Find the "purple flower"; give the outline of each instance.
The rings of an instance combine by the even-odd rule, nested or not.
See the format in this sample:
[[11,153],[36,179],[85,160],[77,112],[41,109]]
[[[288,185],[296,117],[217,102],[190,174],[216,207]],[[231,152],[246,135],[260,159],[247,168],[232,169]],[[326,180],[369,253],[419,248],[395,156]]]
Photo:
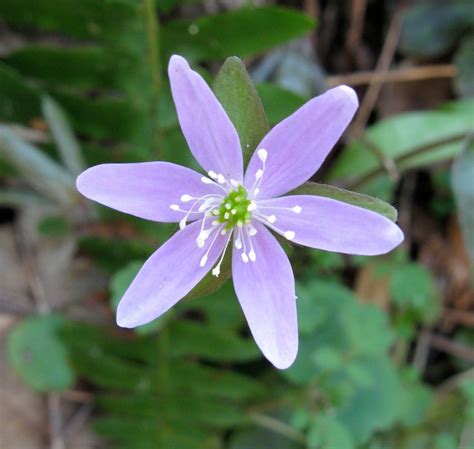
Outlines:
[[351,120],[358,106],[356,94],[348,86],[338,86],[311,100],[272,129],[259,144],[244,173],[242,153],[239,138],[234,127],[223,108],[201,76],[192,70],[181,56],[172,56],[169,66],[169,77],[180,124],[191,152],[206,172],[207,177],[185,167],[165,162],[106,164],[90,168],[78,177],[77,188],[86,197],[123,212],[147,219],[164,222],[178,222],[180,229],[148,259],[122,298],[117,311],[117,325],[130,328],[144,324],[160,316],[180,300],[211,270],[217,277],[226,251],[232,246],[232,271],[234,288],[253,336],[263,353],[277,368],[284,369],[293,364],[298,348],[298,333],[294,276],[288,258],[271,231],[294,243],[320,249],[350,254],[371,255],[386,253],[402,242],[403,235],[400,229],[387,218],[371,211],[328,198],[305,195],[280,196],[303,184],[316,172]]

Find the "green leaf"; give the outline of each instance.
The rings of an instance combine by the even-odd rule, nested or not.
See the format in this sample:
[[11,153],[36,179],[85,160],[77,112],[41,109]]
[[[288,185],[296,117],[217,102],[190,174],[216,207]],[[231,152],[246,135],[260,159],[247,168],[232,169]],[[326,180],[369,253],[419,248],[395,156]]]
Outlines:
[[58,104],[51,97],[42,97],[42,106],[43,114],[47,121],[55,142],[57,145],[62,160],[66,168],[68,168],[72,175],[77,176],[85,169],[85,164],[83,160],[80,146],[75,136],[67,118],[64,112]]
[[256,87],[271,125],[275,125],[276,124],[294,112],[305,103],[307,99],[295,93],[281,87],[275,84],[265,83],[259,83]]
[[0,126],[0,157],[3,158],[17,169],[30,185],[50,199],[62,205],[69,205],[78,200],[78,194],[75,187],[74,178],[52,159],[39,149],[27,143],[20,138],[11,130],[4,126]]
[[374,358],[369,364],[373,382],[370,386],[358,389],[345,406],[339,409],[336,416],[339,422],[343,424],[345,428],[349,430],[355,442],[359,444],[365,443],[374,432],[387,429],[393,425],[399,416],[401,403],[400,401],[402,391],[399,378],[393,366],[388,358]]
[[182,20],[172,21],[162,26],[162,37],[164,51],[167,59],[173,54],[181,54],[191,60],[219,59],[232,55],[243,57],[259,54],[264,51],[307,33],[314,27],[314,21],[307,16],[293,10],[274,6],[264,7],[246,7],[238,10],[211,16],[204,16],[196,20]]
[[171,354],[176,357],[193,356],[215,361],[232,361],[239,362],[254,360],[260,356],[259,350],[252,339],[245,339],[230,332],[188,321],[180,321],[172,324],[169,330],[170,334],[169,339],[172,343],[170,350]]
[[70,366],[66,349],[57,334],[58,330],[64,321],[63,317],[56,315],[46,315],[38,317],[31,317],[21,322],[9,335],[7,343],[8,356],[11,364],[26,383],[35,390],[44,391],[61,391],[72,387],[75,381],[75,375]]
[[457,208],[464,237],[466,246],[472,263],[474,264],[474,171],[474,135],[471,135],[466,139],[463,151],[459,155],[453,163],[452,172],[452,184],[457,204]]
[[403,19],[403,25],[400,44],[402,51],[410,55],[427,58],[434,58],[444,55],[452,49],[462,34],[474,25],[474,15],[472,12],[472,0],[453,0],[446,2],[435,0],[429,0],[407,9],[404,14]]
[[216,77],[214,85],[214,92],[236,128],[239,136],[244,158],[244,166],[246,166],[251,156],[259,143],[269,130],[268,122],[261,102],[257,92],[250,78],[242,61],[238,57],[227,58]]
[[[460,152],[463,137],[472,127],[472,117],[474,113],[474,100],[463,100],[446,104],[438,110],[423,112],[410,112],[386,119],[368,128],[367,136],[385,157],[392,159],[401,170],[429,164],[453,157]],[[330,171],[328,179],[332,180],[346,178],[354,184],[374,178],[384,172],[379,158],[361,141],[357,141],[347,146]]]
[[405,312],[410,311],[417,318],[425,323],[430,323],[436,318],[440,310],[439,298],[437,292],[433,277],[429,271],[421,265],[413,263],[409,263],[394,267],[391,272],[390,287],[391,297],[401,310]]
[[472,35],[463,41],[461,46],[456,53],[454,59],[455,64],[458,71],[458,75],[456,79],[456,83],[457,91],[464,97],[474,97],[474,86],[472,81],[474,78],[474,35]]
[[232,250],[230,247],[228,251],[224,258],[221,266],[221,270],[219,276],[217,277],[212,274],[212,269],[182,300],[188,300],[208,295],[216,291],[221,288],[224,284],[231,276],[231,270]]
[[291,195],[312,195],[330,198],[373,211],[382,215],[395,222],[397,221],[398,215],[397,211],[394,207],[379,199],[371,196],[358,193],[319,183],[308,182],[289,193]]

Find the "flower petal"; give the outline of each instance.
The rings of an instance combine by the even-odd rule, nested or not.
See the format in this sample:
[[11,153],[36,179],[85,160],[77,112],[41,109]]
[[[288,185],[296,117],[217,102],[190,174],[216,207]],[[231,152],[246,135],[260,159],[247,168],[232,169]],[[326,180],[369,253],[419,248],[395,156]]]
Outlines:
[[238,250],[234,249],[232,267],[234,287],[254,339],[267,359],[275,366],[280,369],[284,369],[290,366],[296,357],[298,346],[298,330],[296,309],[294,276],[287,256],[277,241],[265,227],[256,222],[255,227],[258,232],[252,239],[257,261],[244,263]]
[[[372,211],[329,198],[305,195],[295,195],[261,201],[257,203],[257,211],[267,215],[275,215],[276,220],[273,226],[283,235],[287,231],[294,232],[293,242],[307,246],[324,250],[349,254],[366,255],[375,255],[387,253],[403,242],[403,233],[398,226],[387,218]],[[298,205],[302,210],[298,213],[291,209]]]
[[[200,197],[209,194],[222,194],[222,190],[216,184],[205,184],[201,181],[202,175],[190,169],[177,165],[165,162],[148,162],[142,163],[105,164],[92,167],[82,173],[77,179],[77,188],[85,197],[117,210],[146,219],[164,222],[178,222],[186,214],[182,212],[171,210],[169,205],[180,204],[183,209],[188,209],[190,203],[180,203],[181,196],[185,194]],[[203,216],[199,214],[190,214],[190,222]]]
[[196,239],[200,231],[201,221],[198,221],[179,231],[160,247],[145,263],[120,301],[117,312],[117,324],[122,327],[132,328],[149,322],[155,319],[165,312],[187,294],[210,270],[222,252],[228,238],[218,234],[216,239],[209,253],[207,262],[204,267],[199,266],[201,259],[208,249],[212,242],[212,236],[208,239],[204,248],[197,248]]
[[[261,181],[259,198],[269,198],[281,195],[297,187],[314,175],[351,120],[358,106],[358,100],[354,91],[346,86],[338,86],[309,101],[294,113],[274,127],[264,138],[256,149],[266,149],[268,153],[265,170]],[[254,183],[257,171],[263,167],[256,151],[246,171],[244,185],[250,189]]]
[[170,58],[169,69],[169,75],[172,93],[182,131],[195,158],[206,171],[212,171],[222,174],[225,178],[242,181],[243,173],[243,160],[239,137],[232,123],[221,105],[207,84],[199,74],[191,69],[184,58],[175,55]]

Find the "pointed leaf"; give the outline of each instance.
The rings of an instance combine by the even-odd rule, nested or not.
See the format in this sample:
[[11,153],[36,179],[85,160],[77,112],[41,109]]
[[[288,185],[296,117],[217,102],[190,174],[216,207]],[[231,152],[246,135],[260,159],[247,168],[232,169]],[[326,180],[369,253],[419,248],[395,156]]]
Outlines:
[[223,106],[237,130],[239,136],[244,157],[244,164],[246,165],[258,144],[269,130],[269,124],[259,97],[242,61],[236,57],[232,57],[227,59],[217,75],[214,86],[214,90],[217,97]]
[[312,195],[330,198],[356,206],[371,210],[384,216],[395,222],[396,222],[398,215],[397,210],[389,204],[377,198],[371,196],[342,189],[329,185],[308,182],[289,193],[291,194],[300,195]]
[[46,96],[42,98],[42,108],[43,114],[47,121],[55,142],[56,143],[62,160],[72,175],[77,176],[85,169],[85,164],[83,160],[80,146],[75,136],[67,118],[64,112],[61,108],[52,98]]

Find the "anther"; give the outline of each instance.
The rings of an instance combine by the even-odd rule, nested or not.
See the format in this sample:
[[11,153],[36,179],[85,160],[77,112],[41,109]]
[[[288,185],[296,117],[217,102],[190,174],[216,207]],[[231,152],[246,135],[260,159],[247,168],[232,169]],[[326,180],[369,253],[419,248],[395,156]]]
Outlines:
[[220,184],[224,184],[226,181],[223,175],[222,174],[218,174],[217,177],[217,182]]
[[255,174],[255,179],[258,180],[263,176],[263,171],[262,169],[258,169],[256,173]]
[[238,237],[235,241],[235,245],[236,249],[240,250],[241,248],[242,250],[242,240],[241,242],[240,237]]
[[267,159],[268,154],[267,150],[263,149],[259,149],[257,153],[259,158],[262,162],[265,162]]
[[257,206],[255,202],[251,202],[251,204],[247,207],[247,211],[251,212],[257,209]]
[[181,219],[179,223],[179,227],[182,231],[186,226],[186,217],[184,218],[182,220]]
[[242,259],[244,263],[248,263],[249,261],[249,259],[246,253],[242,253],[241,256]]
[[220,273],[220,268],[221,267],[217,266],[216,267],[212,269],[212,275],[216,276],[214,277],[219,277]]
[[251,261],[254,262],[256,261],[256,254],[254,250],[253,249],[249,252],[248,256]]
[[267,217],[266,217],[268,221],[268,222],[272,224],[276,222],[276,217],[275,215],[271,215]]
[[207,262],[208,258],[207,254],[203,256],[200,261],[200,267],[204,267]]
[[292,209],[292,211],[298,214],[301,213],[302,209],[301,207],[297,205],[298,206],[294,206]]
[[212,180],[208,178],[203,176],[202,178],[201,176],[201,181],[205,184],[212,184],[215,182],[213,181]]
[[189,195],[185,194],[181,196],[180,200],[183,202],[187,202],[193,199],[193,197]]
[[169,206],[171,210],[175,211],[179,211],[180,209],[179,205],[173,204]]
[[289,240],[293,240],[295,237],[295,232],[291,231],[288,231],[284,232],[284,237]]
[[217,173],[215,173],[215,172],[211,170],[211,171],[208,172],[209,177],[213,179],[217,179],[218,177]]

